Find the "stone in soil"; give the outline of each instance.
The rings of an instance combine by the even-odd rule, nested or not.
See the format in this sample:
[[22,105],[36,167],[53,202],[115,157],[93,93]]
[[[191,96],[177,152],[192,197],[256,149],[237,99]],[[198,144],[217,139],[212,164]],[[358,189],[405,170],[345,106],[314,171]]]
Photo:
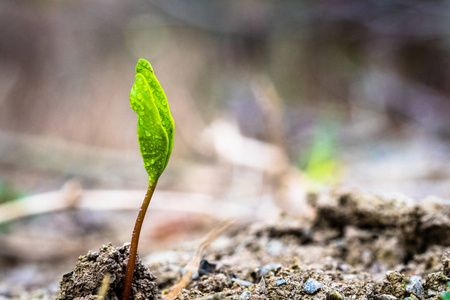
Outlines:
[[323,285],[319,282],[313,279],[314,278],[310,278],[304,283],[303,288],[304,292],[311,295],[317,292]]

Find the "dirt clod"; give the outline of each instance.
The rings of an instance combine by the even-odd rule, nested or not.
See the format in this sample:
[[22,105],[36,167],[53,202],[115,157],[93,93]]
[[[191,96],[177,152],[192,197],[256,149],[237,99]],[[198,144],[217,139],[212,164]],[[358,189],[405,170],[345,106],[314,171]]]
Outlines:
[[444,253],[442,257],[442,271],[445,276],[450,277],[450,251],[448,251]]
[[[60,293],[57,300],[81,300],[100,299],[98,292],[106,273],[110,275],[108,290],[105,299],[115,300],[121,298],[123,290],[123,284],[128,257],[129,245],[124,245],[120,247],[115,247],[110,244],[100,248],[98,252],[93,252],[89,251],[86,255],[80,256],[73,271],[64,275],[60,283]],[[132,299],[140,300],[149,299],[158,299],[159,295],[157,290],[156,279],[147,266],[144,265],[138,255],[137,258],[132,289]]]

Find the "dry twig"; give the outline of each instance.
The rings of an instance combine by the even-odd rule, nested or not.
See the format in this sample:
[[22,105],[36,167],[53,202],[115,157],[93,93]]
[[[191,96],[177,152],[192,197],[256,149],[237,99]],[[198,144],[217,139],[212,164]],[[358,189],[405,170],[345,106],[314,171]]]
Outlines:
[[208,245],[220,234],[236,221],[229,219],[222,222],[221,225],[215,228],[208,233],[199,245],[194,255],[189,262],[186,267],[187,271],[186,272],[181,279],[172,289],[163,300],[173,300],[180,292],[183,289],[189,284],[191,278],[194,271],[198,266],[201,260],[203,252]]
[[98,292],[97,298],[100,300],[106,299],[106,298],[110,283],[110,279],[111,275],[109,273],[105,273],[105,274]]

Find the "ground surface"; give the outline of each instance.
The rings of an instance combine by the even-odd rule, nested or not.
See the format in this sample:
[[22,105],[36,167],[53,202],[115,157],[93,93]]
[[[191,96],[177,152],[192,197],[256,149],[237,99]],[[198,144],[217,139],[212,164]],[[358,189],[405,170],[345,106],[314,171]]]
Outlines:
[[[441,293],[446,290],[450,270],[450,207],[435,203],[412,205],[401,199],[385,199],[369,194],[343,191],[318,195],[311,195],[308,200],[315,212],[314,217],[300,219],[286,214],[270,224],[266,222],[237,223],[213,242],[205,251],[203,259],[188,286],[179,294],[178,299],[375,299],[440,299]],[[195,251],[197,243],[192,242],[176,245],[170,250],[156,251],[142,259],[155,276],[159,291],[156,298],[162,297],[180,278],[188,261]],[[114,248],[102,247],[99,252],[81,257],[75,270],[80,269],[80,260],[88,268],[111,271],[124,269],[117,262],[123,251],[113,250],[115,259],[94,260]],[[0,298],[55,298],[59,292],[54,283],[39,292],[18,294],[13,290],[3,289]],[[84,294],[72,295],[66,293],[62,299],[92,299]],[[110,282],[113,288],[115,279],[121,277],[116,274]],[[149,284],[154,286],[153,278],[150,274]],[[65,280],[73,275],[64,275]],[[116,299],[114,295],[107,299]],[[112,263],[114,268],[107,267]]]

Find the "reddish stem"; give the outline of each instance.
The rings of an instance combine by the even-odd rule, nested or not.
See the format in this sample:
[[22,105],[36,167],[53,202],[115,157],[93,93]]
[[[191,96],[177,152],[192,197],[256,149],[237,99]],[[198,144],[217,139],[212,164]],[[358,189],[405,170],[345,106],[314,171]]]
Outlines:
[[153,183],[154,184],[149,185],[142,205],[136,220],[135,226],[133,231],[129,254],[129,258],[126,271],[125,281],[123,293],[122,300],[129,300],[131,295],[131,290],[134,272],[136,260],[139,238],[141,230],[145,215],[151,200],[153,194],[156,187],[157,182]]

